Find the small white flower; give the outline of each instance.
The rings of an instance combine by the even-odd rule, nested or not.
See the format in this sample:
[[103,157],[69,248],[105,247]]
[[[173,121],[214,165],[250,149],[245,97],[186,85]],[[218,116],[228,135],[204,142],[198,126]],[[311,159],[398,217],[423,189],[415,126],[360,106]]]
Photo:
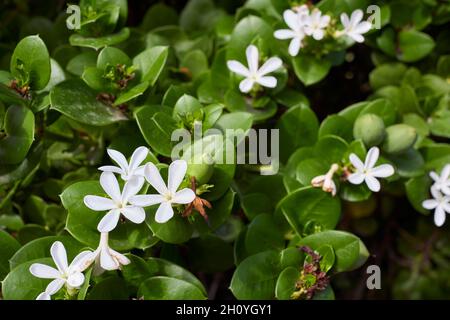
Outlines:
[[110,232],[116,227],[122,213],[122,215],[133,223],[139,224],[143,222],[145,218],[145,213],[144,209],[138,206],[128,204],[129,199],[140,191],[144,183],[144,178],[136,176],[127,181],[126,180],[122,193],[115,175],[111,172],[103,172],[100,177],[100,183],[105,192],[111,198],[107,198],[93,195],[88,195],[84,197],[84,202],[87,207],[95,211],[108,211],[108,213],[102,218],[97,227],[99,232]]
[[109,233],[101,233],[99,245],[93,254],[91,262],[95,261],[93,272],[95,276],[102,274],[106,270],[108,271],[121,269],[121,265],[127,265],[131,262],[129,259],[120,253],[110,248],[108,243]]
[[356,168],[356,172],[352,174],[348,177],[348,181],[353,184],[360,185],[364,180],[370,190],[377,193],[380,189],[380,182],[375,178],[385,178],[390,176],[394,174],[394,168],[389,164],[383,164],[379,166],[374,167],[379,157],[379,149],[376,147],[372,147],[368,152],[364,164],[358,157],[358,156],[352,153],[349,158],[352,165]]
[[321,175],[314,178],[313,178],[311,182],[312,186],[317,187],[322,187],[323,191],[331,193],[333,197],[334,196],[336,195],[337,189],[335,184],[333,180],[334,173],[340,168],[337,164],[333,164],[330,169],[325,175]]
[[29,271],[36,277],[46,279],[55,279],[49,283],[44,292],[38,295],[37,300],[50,300],[52,295],[59,291],[65,284],[68,289],[78,289],[84,282],[85,278],[82,272],[89,266],[88,262],[92,255],[92,251],[83,251],[76,256],[70,265],[68,265],[67,258],[67,254],[64,245],[59,241],[55,241],[51,247],[50,252],[57,269],[41,263],[35,263],[30,266]]
[[436,172],[432,171],[429,173],[430,176],[434,181],[433,187],[445,194],[450,196],[450,164],[447,164],[442,170],[440,175],[439,176]]
[[322,12],[318,9],[314,9],[310,15],[306,17],[305,22],[304,30],[306,35],[312,36],[316,40],[322,40],[324,36],[324,29],[329,25],[331,18],[327,15],[322,16]]
[[159,194],[155,195],[137,195],[130,198],[130,203],[131,203],[137,206],[149,206],[157,204],[161,204],[160,205],[156,212],[155,221],[159,223],[165,223],[173,217],[174,213],[172,206],[172,204],[187,204],[192,202],[196,196],[193,190],[189,188],[185,188],[179,191],[177,191],[185,176],[187,169],[187,162],[183,160],[176,160],[170,164],[168,171],[168,185],[165,184],[156,166],[152,163],[147,164],[144,170],[145,177],[147,180]]
[[372,26],[370,22],[362,21],[363,17],[363,11],[359,9],[354,11],[353,10],[350,19],[346,13],[342,13],[340,17],[342,25],[344,26],[344,30],[338,33],[340,35],[346,35],[351,38],[355,41],[360,43],[364,42],[364,38],[362,35],[370,30]]
[[259,53],[257,47],[253,45],[249,45],[246,50],[246,53],[248,68],[238,61],[234,60],[227,61],[227,65],[230,70],[235,73],[245,77],[245,79],[241,81],[239,87],[241,92],[246,93],[252,89],[255,83],[257,83],[264,87],[273,88],[277,86],[277,80],[275,77],[266,75],[278,69],[282,66],[282,60],[276,57],[270,57],[259,69]]
[[296,56],[299,52],[303,45],[302,40],[304,39],[305,35],[304,27],[308,16],[308,8],[305,6],[301,6],[296,12],[289,10],[284,11],[283,16],[285,22],[290,29],[283,29],[275,31],[274,36],[275,38],[283,40],[288,39],[292,39],[289,45],[288,51],[291,56]]
[[450,196],[443,195],[437,188],[431,186],[431,193],[434,199],[429,199],[422,202],[422,206],[426,209],[430,210],[434,209],[434,223],[439,227],[443,225],[445,221],[446,217],[446,213],[450,213]]
[[111,149],[106,150],[108,154],[120,167],[114,166],[103,166],[98,169],[105,172],[112,172],[120,174],[122,179],[126,181],[130,179],[135,176],[143,176],[143,172],[144,166],[140,166],[147,156],[149,152],[148,148],[141,146],[134,151],[132,155],[129,164],[125,157],[121,152]]

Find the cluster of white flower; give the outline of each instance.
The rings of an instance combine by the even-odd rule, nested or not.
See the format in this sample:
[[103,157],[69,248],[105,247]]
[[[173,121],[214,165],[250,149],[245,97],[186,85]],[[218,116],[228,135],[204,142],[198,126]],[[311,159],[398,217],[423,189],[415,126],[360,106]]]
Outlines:
[[[376,147],[372,147],[367,154],[364,163],[363,163],[356,154],[350,154],[349,159],[354,168],[354,172],[348,175],[347,180],[352,184],[358,185],[365,182],[369,189],[374,192],[380,191],[380,182],[375,178],[385,178],[394,174],[394,169],[392,165],[388,164],[382,164],[376,167],[375,166],[379,157],[379,149]],[[315,187],[321,187],[325,192],[329,192],[334,196],[336,195],[337,189],[332,176],[339,170],[339,166],[337,164],[333,164],[328,172],[324,175],[318,176],[312,179],[311,184]]]
[[433,198],[423,201],[422,206],[426,209],[430,210],[434,209],[434,220],[435,224],[439,227],[443,225],[446,219],[446,213],[450,214],[450,164],[447,164],[442,170],[440,175],[433,171],[429,174],[434,182],[430,189],[430,192]]
[[[134,151],[129,164],[122,153],[114,150],[107,151],[110,156],[119,166],[104,166],[99,168],[102,172],[100,179],[100,184],[108,197],[89,195],[85,196],[84,203],[88,208],[97,211],[107,211],[106,215],[102,218],[97,227],[100,234],[100,240],[98,248],[94,251],[84,251],[75,257],[72,263],[68,265],[66,251],[63,244],[58,241],[53,244],[50,251],[57,269],[40,263],[30,265],[30,272],[37,277],[47,279],[54,279],[47,287],[45,291],[38,296],[37,300],[50,300],[52,295],[66,285],[68,292],[78,289],[84,284],[84,278],[83,272],[94,262],[93,275],[99,275],[105,270],[115,270],[120,269],[121,265],[126,265],[130,263],[130,259],[110,248],[108,242],[109,234],[117,225],[121,216],[136,224],[142,223],[145,219],[145,212],[144,207],[159,204],[154,220],[159,223],[165,223],[173,217],[174,213],[172,204],[188,204],[195,200],[196,195],[192,189],[187,188],[177,191],[185,177],[187,169],[187,163],[183,160],[176,160],[169,165],[167,186],[155,165],[150,162],[141,167],[141,163],[147,158],[149,152],[146,147],[139,147]],[[139,194],[146,180],[159,194]],[[125,185],[121,190],[115,174],[119,174]]]
[[[330,25],[331,17],[327,15],[323,15],[321,11],[317,8],[310,10],[307,5],[302,5],[291,10],[286,10],[283,14],[284,20],[289,29],[281,29],[274,32],[274,37],[281,40],[291,39],[289,46],[288,51],[291,56],[297,56],[300,50],[304,45],[303,39],[309,36],[318,41],[322,40],[325,36],[325,30]],[[371,24],[366,21],[362,21],[363,17],[363,11],[358,9],[353,12],[350,18],[346,13],[342,13],[340,17],[344,29],[334,33],[334,37],[347,36],[358,42],[363,42],[364,38],[362,35],[370,30]]]

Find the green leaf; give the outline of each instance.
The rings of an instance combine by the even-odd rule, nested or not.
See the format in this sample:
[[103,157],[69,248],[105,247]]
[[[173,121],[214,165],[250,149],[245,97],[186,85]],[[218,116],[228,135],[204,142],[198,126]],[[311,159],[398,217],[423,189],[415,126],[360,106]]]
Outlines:
[[331,115],[324,119],[320,126],[318,134],[319,139],[327,135],[333,135],[338,136],[342,138],[347,141],[351,141],[353,138],[352,128],[352,124],[347,119],[342,116],[338,115]]
[[329,245],[324,245],[315,250],[321,255],[320,266],[320,270],[324,272],[328,272],[333,266],[335,262],[335,256],[333,248]]
[[101,50],[98,56],[96,66],[103,71],[109,66],[124,65],[128,67],[132,65],[131,60],[122,50],[114,47],[106,47]]
[[298,106],[289,109],[279,120],[276,127],[280,129],[280,141],[284,141],[280,148],[280,156],[282,161],[286,162],[290,155],[299,147],[313,145],[317,140],[319,125],[316,115],[312,110],[306,107]]
[[397,53],[398,59],[405,62],[414,62],[419,60],[430,54],[435,46],[434,41],[432,37],[424,33],[412,29],[410,30],[406,30],[400,31],[399,36],[399,53]]
[[1,255],[0,264],[0,278],[2,281],[7,274],[8,274],[9,270],[9,266],[8,261],[16,252],[20,248],[20,244],[10,235],[6,232],[0,229],[0,257]]
[[30,261],[21,264],[11,271],[2,282],[2,291],[3,299],[8,300],[35,300],[38,295],[43,292],[50,281],[49,279],[44,279],[38,278],[32,275],[29,270],[30,266],[34,263],[40,263],[55,267],[52,258],[43,258]]
[[31,146],[34,139],[35,121],[34,114],[26,107],[13,105],[7,109],[5,116],[3,128],[6,135],[2,138],[0,138],[0,164],[16,164],[24,160]]
[[322,58],[318,58],[308,55],[303,54],[299,54],[297,57],[292,59],[292,61],[295,73],[299,79],[301,81],[307,86],[314,84],[322,80],[328,73],[331,67],[331,63],[327,60]]
[[145,300],[204,300],[206,297],[199,288],[188,282],[174,278],[162,276],[157,276],[149,278],[143,282],[139,288],[137,295]]
[[273,299],[275,296],[275,289],[278,276],[281,271],[279,253],[276,251],[266,251],[248,257],[237,266],[232,278],[230,288],[234,296],[239,300],[264,300]]
[[319,188],[306,187],[297,190],[289,194],[279,202],[279,206],[289,223],[298,235],[302,237],[303,229],[308,222],[312,221],[316,224],[324,229],[333,229],[337,224],[339,220],[341,212],[341,206],[339,198],[334,197],[329,193],[323,191]]
[[140,130],[147,143],[157,152],[165,156],[171,156],[173,143],[171,140],[172,133],[178,128],[176,121],[169,115],[158,110],[156,106],[146,106],[136,111],[135,116]]
[[190,239],[194,230],[193,226],[187,219],[182,217],[181,214],[175,213],[173,218],[171,218],[168,222],[164,223],[160,223],[156,222],[154,218],[158,205],[156,205],[146,209],[147,215],[146,222],[155,236],[167,243],[177,244],[185,242]]
[[[93,248],[98,246],[100,234],[96,228],[101,219],[106,213],[94,211],[85,206],[83,200],[86,195],[95,195],[104,196],[104,192],[101,187],[98,181],[85,181],[75,183],[66,188],[61,195],[61,200],[64,206],[68,211],[68,215],[66,224],[66,228],[73,237],[79,241]],[[129,250],[133,248],[145,249],[158,242],[151,234],[145,223],[137,224],[128,221],[124,223],[119,223],[114,232],[110,234],[109,243],[111,247],[120,250]]]
[[336,258],[335,264],[333,268],[335,272],[349,271],[357,268],[364,264],[369,255],[367,249],[360,239],[354,235],[343,231],[331,230],[317,233],[307,236],[300,241],[300,245],[305,245],[310,247],[315,250],[324,245],[329,245],[333,248]]
[[233,246],[215,235],[205,235],[199,238],[192,239],[186,244],[188,249],[187,259],[192,270],[195,271],[208,273],[225,272],[233,267]]
[[46,237],[42,237],[29,242],[22,247],[14,255],[10,260],[10,266],[11,270],[15,268],[19,265],[28,261],[29,261],[46,257],[51,257],[50,252],[51,245],[56,241],[62,242],[67,251],[68,259],[71,260],[85,247],[83,245],[74,239],[68,236],[48,236]]
[[422,205],[423,201],[431,198],[430,192],[431,180],[426,174],[421,176],[415,177],[408,180],[405,184],[406,194],[410,202],[413,206],[415,210],[424,214],[428,214],[429,210],[425,209]]
[[296,268],[292,267],[288,267],[281,272],[277,280],[275,291],[276,298],[279,300],[290,300],[291,296],[294,292],[296,287],[296,283],[300,277],[300,271]]
[[51,71],[49,54],[46,46],[39,36],[28,36],[19,42],[16,47],[11,58],[10,67],[11,74],[20,81],[30,85],[33,90],[39,90],[44,88],[47,84],[49,82]]
[[114,102],[114,106],[118,106],[135,98],[141,95],[146,91],[149,86],[149,83],[150,82],[146,81],[139,84],[128,89],[120,94]]
[[164,46],[157,46],[146,50],[142,52],[133,59],[133,64],[138,70],[141,81],[146,81],[152,86],[155,84],[166,62],[168,54],[168,47]]
[[121,278],[117,277],[111,277],[104,279],[94,285],[90,291],[87,296],[87,300],[128,300],[129,296],[127,288],[125,281]]
[[71,79],[63,82],[54,87],[50,94],[51,108],[56,110],[73,120],[86,124],[96,126],[105,126],[119,121],[126,120],[126,116],[118,109],[109,106],[97,100],[97,93],[90,88],[80,80]]
[[113,45],[118,44],[128,39],[131,31],[127,28],[123,28],[117,33],[106,36],[94,38],[95,37],[86,37],[79,34],[74,34],[70,36],[69,41],[72,46],[77,46],[93,48],[93,49],[98,50],[104,47]]
[[264,251],[273,249],[274,250],[279,250],[283,249],[285,245],[285,241],[283,232],[277,225],[275,220],[272,215],[268,214],[259,214],[252,220],[248,226],[245,241],[247,251],[249,254],[253,254]]

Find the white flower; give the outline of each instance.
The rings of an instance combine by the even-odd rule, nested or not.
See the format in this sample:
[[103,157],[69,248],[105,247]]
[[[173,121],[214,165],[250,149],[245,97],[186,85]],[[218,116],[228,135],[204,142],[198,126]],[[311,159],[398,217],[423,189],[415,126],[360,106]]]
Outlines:
[[117,225],[121,214],[126,218],[132,222],[138,224],[143,222],[145,218],[145,212],[143,208],[133,205],[128,204],[129,199],[140,191],[144,182],[144,178],[140,177],[134,177],[127,181],[126,180],[122,193],[117,180],[112,172],[103,172],[100,177],[100,183],[105,192],[111,198],[107,198],[93,195],[88,195],[84,197],[84,203],[89,208],[96,211],[104,211],[108,210],[108,213],[102,218],[97,227],[99,232],[111,232]]
[[145,159],[150,151],[145,147],[141,146],[134,151],[132,155],[129,164],[125,157],[121,152],[111,149],[106,150],[108,154],[120,167],[114,166],[103,166],[98,169],[105,172],[112,172],[120,174],[123,180],[128,180],[135,176],[143,176],[143,172],[144,166],[139,166]]
[[100,238],[99,246],[95,251],[92,256],[92,261],[96,260],[95,261],[93,272],[95,276],[102,274],[106,270],[110,271],[113,270],[117,270],[121,268],[121,265],[127,265],[131,262],[127,257],[109,247],[108,243],[109,233],[101,233]]
[[450,213],[450,196],[444,195],[435,187],[431,187],[431,193],[434,199],[429,199],[422,202],[422,206],[426,209],[430,210],[435,209],[434,214],[434,223],[439,227],[443,225],[445,221],[446,217],[446,213]]
[[299,52],[303,45],[302,40],[304,39],[305,35],[304,27],[308,16],[308,8],[305,6],[301,6],[296,12],[289,10],[284,11],[283,16],[285,22],[290,29],[283,29],[275,31],[274,36],[275,38],[283,40],[288,39],[292,39],[289,45],[288,51],[291,56],[296,56]]
[[440,175],[439,176],[436,172],[432,171],[429,173],[430,176],[434,181],[433,187],[445,194],[450,196],[450,164],[447,164],[442,170]]
[[174,213],[172,206],[172,204],[187,204],[192,202],[196,196],[193,190],[187,188],[177,191],[185,176],[187,169],[187,162],[183,160],[176,160],[170,164],[168,171],[168,185],[165,184],[156,166],[152,163],[147,164],[144,170],[145,177],[147,180],[159,194],[157,195],[137,195],[130,198],[130,203],[131,203],[137,206],[150,206],[156,204],[160,204],[160,205],[156,212],[155,221],[159,223],[165,223],[173,217]]
[[352,153],[349,158],[352,165],[356,168],[356,172],[352,174],[348,177],[348,181],[353,184],[361,184],[364,180],[370,190],[377,193],[380,189],[380,182],[375,178],[383,178],[388,177],[394,174],[394,168],[389,164],[383,164],[379,166],[374,167],[379,157],[379,149],[376,147],[372,147],[368,152],[364,165],[362,162],[356,155]]
[[241,81],[239,87],[241,92],[246,93],[252,89],[255,83],[257,83],[265,87],[274,88],[277,84],[277,79],[272,76],[266,76],[267,74],[279,69],[282,65],[281,59],[274,57],[269,58],[259,69],[259,53],[257,47],[253,45],[249,45],[246,50],[246,53],[248,68],[236,60],[227,61],[228,68],[233,72],[245,77],[245,79]]
[[41,263],[35,263],[30,266],[29,271],[36,277],[46,279],[55,279],[49,283],[44,292],[38,295],[37,300],[50,300],[51,296],[60,290],[65,284],[68,289],[78,289],[84,282],[85,278],[83,272],[89,265],[88,261],[92,256],[92,251],[83,251],[76,256],[70,265],[68,265],[67,258],[67,254],[64,245],[59,241],[55,241],[51,247],[50,252],[57,269]]
[[311,182],[312,186],[317,187],[322,187],[322,190],[326,192],[330,192],[334,197],[336,195],[337,189],[335,184],[333,180],[334,173],[340,168],[337,164],[333,164],[330,169],[325,175],[321,175],[314,178],[313,178]]
[[310,15],[305,18],[305,23],[304,30],[307,35],[312,36],[316,40],[322,40],[324,36],[324,30],[330,22],[331,18],[327,15],[322,16],[322,12],[318,9],[314,9]]
[[340,17],[343,27],[344,25],[344,30],[338,33],[340,35],[347,35],[355,41],[361,43],[364,41],[364,37],[362,35],[370,30],[372,26],[370,22],[362,21],[363,17],[363,11],[359,9],[354,11],[353,10],[350,19],[346,13],[342,13]]

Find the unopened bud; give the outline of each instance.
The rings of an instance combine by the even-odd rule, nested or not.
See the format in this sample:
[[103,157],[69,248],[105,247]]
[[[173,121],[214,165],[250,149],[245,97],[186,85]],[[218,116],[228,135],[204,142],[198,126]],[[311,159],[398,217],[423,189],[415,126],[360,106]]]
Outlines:
[[385,128],[383,120],[378,116],[374,114],[364,114],[357,118],[355,122],[353,130],[353,134],[355,139],[361,139],[366,146],[366,147],[370,147],[375,146],[381,143],[385,136]]
[[387,153],[393,154],[397,154],[405,152],[408,149],[413,146],[417,138],[417,134],[415,128],[405,124],[398,124],[390,126],[386,130],[386,136],[384,141],[382,145],[382,149]]

